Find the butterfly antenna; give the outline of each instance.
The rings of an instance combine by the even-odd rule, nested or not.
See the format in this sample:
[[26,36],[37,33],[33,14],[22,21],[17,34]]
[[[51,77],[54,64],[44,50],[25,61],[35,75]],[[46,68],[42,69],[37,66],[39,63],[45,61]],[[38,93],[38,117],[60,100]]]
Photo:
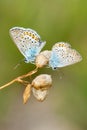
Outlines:
[[22,59],[17,65],[15,65],[14,69],[13,67],[14,70],[18,68],[24,61],[26,59]]

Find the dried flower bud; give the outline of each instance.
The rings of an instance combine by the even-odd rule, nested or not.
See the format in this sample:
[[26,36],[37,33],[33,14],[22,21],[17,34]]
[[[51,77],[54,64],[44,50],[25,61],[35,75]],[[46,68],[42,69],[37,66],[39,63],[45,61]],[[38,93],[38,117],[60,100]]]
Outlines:
[[31,84],[28,84],[25,89],[23,95],[23,103],[25,104],[28,100],[30,98],[31,90]]
[[32,81],[32,86],[37,89],[41,89],[40,88],[44,90],[47,89],[52,86],[52,80],[51,75],[46,74],[42,74],[38,76]]
[[39,101],[44,101],[48,94],[48,90],[44,90],[40,89],[37,90],[36,88],[32,88],[32,91],[35,98]]
[[36,57],[36,61],[35,62],[37,67],[40,68],[41,68],[48,64],[51,53],[52,52],[47,50],[42,52]]
[[45,50],[46,51],[41,51],[43,52],[39,53],[43,55],[48,59],[48,61],[51,55],[51,51]]
[[35,63],[38,68],[41,68],[48,64],[48,60],[44,55],[40,54],[36,57],[36,63]]

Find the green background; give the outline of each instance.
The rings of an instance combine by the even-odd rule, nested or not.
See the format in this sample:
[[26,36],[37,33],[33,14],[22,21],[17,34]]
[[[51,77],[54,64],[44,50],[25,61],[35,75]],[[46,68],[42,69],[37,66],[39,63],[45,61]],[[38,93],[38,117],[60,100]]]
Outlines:
[[[22,94],[24,89],[22,85],[17,84],[11,85],[11,86],[0,91],[0,129],[4,130],[13,129],[22,130],[21,125],[23,121],[28,122],[28,125],[23,124],[25,129],[29,129],[34,130],[33,125],[36,126],[36,130],[38,124],[38,130],[42,130],[42,127],[45,129],[52,125],[51,123],[45,124],[42,118],[40,119],[40,113],[43,117],[43,114],[49,115],[49,123],[51,120],[50,115],[54,115],[53,121],[60,122],[54,130],[65,130],[66,126],[71,128],[68,130],[87,130],[87,1],[85,0],[27,0],[14,0],[16,1],[8,0],[0,0],[0,85],[4,84],[16,77],[25,73],[33,69],[36,66],[29,64],[23,63],[16,69],[13,68],[20,62],[23,57],[18,50],[11,39],[9,35],[9,29],[15,26],[25,27],[26,28],[31,28],[37,31],[41,35],[42,40],[46,40],[46,45],[43,49],[51,49],[54,44],[59,41],[63,41],[68,42],[72,45],[72,47],[79,51],[83,58],[83,60],[79,63],[71,66],[65,67],[60,70],[53,71],[49,68],[41,68],[37,74],[44,73],[51,74],[53,79],[53,86],[50,91],[48,97],[44,103],[39,103],[32,97],[25,107],[22,103]],[[35,124],[35,114],[36,112],[39,116],[37,116],[37,123]],[[58,126],[64,126],[64,128],[59,129]],[[39,121],[44,126],[40,126]],[[31,121],[34,124],[30,126]],[[31,113],[29,116],[27,114],[27,113]],[[23,113],[27,112],[23,116],[23,114]],[[50,108],[51,112],[48,110]],[[26,119],[26,115],[29,117],[27,117]],[[46,120],[45,116],[44,120]],[[19,120],[15,120],[18,118]]]

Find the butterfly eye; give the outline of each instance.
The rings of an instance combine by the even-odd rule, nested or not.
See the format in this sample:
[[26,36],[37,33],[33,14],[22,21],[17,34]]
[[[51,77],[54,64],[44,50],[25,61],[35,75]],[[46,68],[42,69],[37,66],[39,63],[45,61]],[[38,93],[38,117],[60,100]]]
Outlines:
[[24,57],[24,62],[27,63],[28,63],[27,59],[25,58]]
[[58,67],[54,67],[53,70],[56,70],[57,68]]

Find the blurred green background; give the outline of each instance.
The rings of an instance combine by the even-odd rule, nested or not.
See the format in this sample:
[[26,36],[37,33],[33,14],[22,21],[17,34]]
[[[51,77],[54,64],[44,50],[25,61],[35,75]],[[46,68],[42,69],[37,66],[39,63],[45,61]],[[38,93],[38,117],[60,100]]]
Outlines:
[[0,0],[0,86],[6,83],[12,79],[29,71],[34,69],[34,65],[23,63],[16,69],[14,69],[15,65],[19,63],[23,57],[18,50],[11,39],[9,35],[9,29],[15,26],[18,26],[35,29],[41,36],[42,40],[46,40],[47,43],[44,49],[51,49],[54,43],[61,41],[69,42],[72,46],[74,48],[79,51],[83,58],[82,62],[68,67],[63,68],[60,70],[54,71],[49,68],[44,68],[39,70],[37,74],[44,73],[51,74],[53,79],[53,86],[50,91],[47,99],[43,103],[39,103],[32,97],[28,103],[24,106],[22,103],[22,94],[24,89],[22,85],[16,84],[11,85],[11,86],[0,91],[0,130],[17,130],[21,129],[32,130],[46,130],[50,129],[59,130],[87,130],[87,1],[85,0],[31,0],[33,1],[27,0],[14,0],[16,1],[8,0]]

